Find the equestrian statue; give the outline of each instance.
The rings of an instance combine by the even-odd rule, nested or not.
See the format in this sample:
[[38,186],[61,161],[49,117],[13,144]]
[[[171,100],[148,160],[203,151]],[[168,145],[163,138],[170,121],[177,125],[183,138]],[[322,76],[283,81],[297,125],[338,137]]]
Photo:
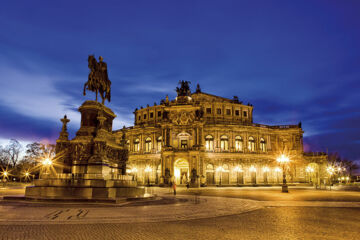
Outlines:
[[88,80],[84,85],[84,89],[83,93],[85,97],[86,93],[86,89],[90,91],[92,91],[96,93],[96,101],[98,101],[98,94],[99,92],[101,99],[102,97],[102,103],[103,105],[106,99],[110,102],[111,94],[111,82],[108,77],[107,66],[107,65],[104,61],[103,63],[103,59],[100,55],[98,63],[94,55],[89,55],[88,60],[88,66],[90,70],[90,72],[88,76]]

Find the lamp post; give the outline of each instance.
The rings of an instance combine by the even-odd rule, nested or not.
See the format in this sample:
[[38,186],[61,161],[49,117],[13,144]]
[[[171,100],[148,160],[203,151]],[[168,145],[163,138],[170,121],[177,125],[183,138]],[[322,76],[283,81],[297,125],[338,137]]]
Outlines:
[[310,166],[309,165],[306,169],[306,171],[309,175],[309,182],[311,182],[312,173],[314,172],[314,168]]
[[343,168],[340,166],[339,165],[336,169],[337,171],[338,183],[342,183],[340,182],[340,178],[343,174],[342,171],[343,173]]
[[282,155],[277,158],[277,162],[282,166],[283,170],[283,177],[282,192],[284,193],[288,193],[288,186],[286,180],[286,168],[285,168],[287,163],[290,161],[288,157],[284,155]]
[[148,166],[145,168],[145,173],[147,173],[148,179],[148,185],[150,188],[150,182],[149,177],[151,176],[149,176],[151,171],[153,170]]
[[2,177],[3,186],[7,186],[6,185],[8,179],[11,175],[10,172],[12,171],[8,171],[7,168],[6,169],[2,169],[1,175]]
[[28,179],[30,181],[31,176],[30,172],[26,171],[24,174],[24,179],[26,183]]
[[224,172],[224,168],[221,166],[220,166],[215,170],[218,172],[220,172],[220,180],[219,184],[221,187],[222,179],[222,172]]
[[335,170],[333,166],[328,166],[327,169],[327,171],[329,175],[329,181],[330,189],[331,191],[332,179],[332,175],[334,174]]
[[41,163],[43,167],[42,169],[46,172],[44,172],[40,175],[44,175],[49,176],[50,173],[50,169],[53,164],[53,162],[50,158],[47,158],[43,159]]

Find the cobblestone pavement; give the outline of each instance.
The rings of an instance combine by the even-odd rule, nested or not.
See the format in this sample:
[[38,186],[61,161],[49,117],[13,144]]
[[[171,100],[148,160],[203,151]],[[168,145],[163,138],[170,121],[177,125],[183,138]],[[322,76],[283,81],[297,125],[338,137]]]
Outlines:
[[359,225],[360,219],[360,208],[317,208],[295,207],[271,207],[241,214],[212,218],[205,218],[192,220],[164,222],[160,223],[110,223],[84,224],[73,224],[9,225],[0,225],[1,239],[141,239],[176,239],[205,239],[209,240],[216,239],[227,239],[231,240],[248,239],[333,239],[359,239],[360,231]]
[[158,222],[182,220],[205,218],[222,216],[242,213],[255,210],[263,207],[263,204],[257,201],[216,197],[205,197],[187,196],[171,197],[167,197],[160,197],[154,200],[141,202],[127,202],[120,205],[110,204],[71,204],[49,203],[38,202],[32,203],[21,201],[17,202],[9,201],[3,201],[0,205],[0,225],[7,224],[49,224],[53,223],[74,224],[85,224],[102,222],[107,223],[152,222]]
[[195,189],[190,189],[188,190],[184,188],[179,188],[179,194],[186,194],[188,195],[199,194],[203,196],[217,196],[226,197],[247,199],[263,201],[328,201],[351,202],[360,202],[360,191],[338,191],[320,190],[316,190],[312,187],[289,187],[289,193],[281,193],[281,187],[226,187],[222,188],[216,187],[205,187],[207,188]]

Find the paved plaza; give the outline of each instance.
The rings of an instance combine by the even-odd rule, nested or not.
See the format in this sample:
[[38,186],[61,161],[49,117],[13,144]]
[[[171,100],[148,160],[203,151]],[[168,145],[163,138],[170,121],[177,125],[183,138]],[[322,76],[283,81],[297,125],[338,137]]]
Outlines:
[[[352,191],[334,191],[316,190],[306,187],[290,188],[290,193],[286,194],[280,193],[280,188],[215,188],[194,189],[178,188],[178,193],[175,197],[168,188],[148,188],[147,191],[157,195],[153,198],[139,201],[124,201],[120,204],[100,203],[32,202],[18,200],[7,201],[3,199],[0,203],[0,225],[1,239],[206,239],[357,239],[360,234],[360,192]],[[23,188],[0,188],[0,196],[9,195],[23,195]]]

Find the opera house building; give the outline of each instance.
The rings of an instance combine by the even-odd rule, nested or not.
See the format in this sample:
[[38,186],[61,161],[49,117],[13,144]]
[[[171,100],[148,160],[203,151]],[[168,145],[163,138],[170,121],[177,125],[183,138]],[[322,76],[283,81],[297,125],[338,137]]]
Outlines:
[[[282,171],[286,170],[287,182],[292,183],[319,181],[325,170],[326,155],[320,154],[305,154],[303,150],[303,131],[300,123],[296,125],[286,125],[270,126],[252,122],[254,107],[250,104],[243,104],[236,96],[230,99],[202,92],[199,85],[194,93],[190,91],[189,82],[182,81],[181,86],[177,88],[177,97],[173,99],[162,99],[160,103],[134,110],[134,126],[114,131],[118,144],[123,140],[129,151],[126,173],[134,177],[139,184],[166,184],[173,180],[178,184],[184,184],[188,182],[193,186],[230,185],[272,185],[282,183]],[[279,165],[277,159],[284,154],[289,157],[289,163],[285,166]]]

